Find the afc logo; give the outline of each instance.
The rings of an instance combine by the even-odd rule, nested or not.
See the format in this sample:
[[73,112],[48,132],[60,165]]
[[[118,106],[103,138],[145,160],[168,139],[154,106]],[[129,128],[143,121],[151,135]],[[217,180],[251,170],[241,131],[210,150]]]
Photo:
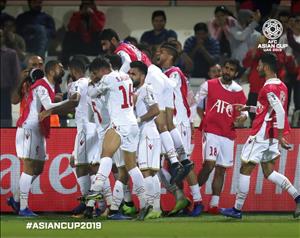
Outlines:
[[233,108],[231,104],[225,101],[218,99],[215,104],[211,107],[210,111],[211,111],[216,108],[217,113],[219,113],[223,114],[225,111],[226,113],[229,117],[232,117],[233,113]]

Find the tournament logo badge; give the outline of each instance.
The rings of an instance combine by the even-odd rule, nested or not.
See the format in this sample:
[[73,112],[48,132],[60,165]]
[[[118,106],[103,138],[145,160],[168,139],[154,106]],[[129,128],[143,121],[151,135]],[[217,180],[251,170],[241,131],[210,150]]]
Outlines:
[[258,44],[258,48],[265,50],[263,51],[276,52],[281,51],[289,45],[285,44],[282,44],[278,43],[278,39],[280,38],[283,33],[283,27],[280,21],[279,21],[275,19],[269,19],[264,23],[262,28],[262,32],[264,35],[268,40],[268,41],[269,42],[265,43]]

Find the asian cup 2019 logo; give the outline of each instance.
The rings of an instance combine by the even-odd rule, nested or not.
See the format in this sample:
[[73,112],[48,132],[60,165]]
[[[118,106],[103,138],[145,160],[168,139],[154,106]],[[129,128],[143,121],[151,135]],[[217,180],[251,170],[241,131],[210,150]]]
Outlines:
[[278,39],[280,38],[283,33],[283,27],[280,21],[279,21],[275,19],[269,19],[264,23],[262,28],[262,32],[267,39],[268,39],[267,43],[263,43],[258,45],[258,48],[262,49],[265,51],[269,51],[273,52],[280,51],[289,46],[286,44],[282,44],[278,43]]

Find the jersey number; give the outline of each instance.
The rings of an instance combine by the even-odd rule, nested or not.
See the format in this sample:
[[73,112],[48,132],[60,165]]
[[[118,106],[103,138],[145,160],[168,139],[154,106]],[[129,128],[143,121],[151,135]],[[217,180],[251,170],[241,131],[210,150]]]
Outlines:
[[217,148],[215,147],[210,146],[210,151],[209,156],[217,156]]
[[[133,95],[132,84],[130,84],[129,87],[129,94],[128,96],[125,88],[123,85],[119,86],[119,90],[122,92],[123,98],[123,104],[121,106],[122,109],[128,108],[133,105]],[[129,101],[129,105],[128,103]]]

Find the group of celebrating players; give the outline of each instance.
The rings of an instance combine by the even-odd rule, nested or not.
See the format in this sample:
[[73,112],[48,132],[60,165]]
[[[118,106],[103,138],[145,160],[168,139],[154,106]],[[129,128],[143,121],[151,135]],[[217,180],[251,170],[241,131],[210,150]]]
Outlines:
[[[294,217],[300,216],[300,194],[287,178],[274,170],[274,162],[280,155],[278,145],[285,149],[289,149],[289,145],[283,137],[290,131],[286,115],[287,93],[286,87],[276,76],[276,56],[266,53],[260,59],[258,71],[264,74],[266,82],[260,93],[257,107],[246,106],[246,97],[241,86],[232,80],[238,76],[239,64],[237,60],[226,60],[222,68],[222,76],[205,82],[201,85],[199,105],[203,105],[204,115],[201,125],[203,136],[203,166],[197,177],[190,159],[192,130],[191,123],[191,110],[188,101],[188,88],[187,79],[180,69],[174,66],[178,53],[176,46],[171,42],[161,45],[157,61],[158,66],[152,64],[146,54],[131,44],[121,42],[117,33],[111,29],[105,29],[101,35],[101,46],[108,56],[95,58],[89,65],[89,77],[86,77],[86,65],[82,60],[74,58],[70,61],[69,70],[72,80],[68,87],[68,99],[60,102],[55,102],[54,86],[63,73],[62,65],[57,61],[49,61],[45,67],[45,77],[38,80],[31,86],[26,107],[17,123],[16,146],[17,155],[24,163],[19,185],[8,200],[8,204],[21,216],[37,216],[28,206],[28,195],[33,181],[42,173],[46,155],[45,139],[50,135],[50,114],[67,113],[75,109],[75,118],[77,129],[74,149],[71,160],[82,196],[79,206],[73,210],[73,214],[91,218],[98,212],[105,212],[108,219],[117,220],[131,219],[136,213],[128,183],[130,176],[132,183],[132,191],[137,195],[139,202],[138,220],[160,218],[162,214],[160,203],[161,183],[176,197],[176,206],[167,215],[175,215],[180,212],[192,216],[199,216],[204,208],[200,188],[206,181],[214,168],[215,173],[212,185],[213,195],[207,212],[238,218],[242,217],[241,211],[249,190],[251,172],[257,164],[261,164],[265,177],[285,190],[295,199],[296,205]],[[219,208],[219,200],[227,167],[233,166],[233,150],[235,135],[234,123],[242,123],[248,118],[248,111],[256,113],[251,134],[244,146],[241,157],[242,163],[234,208]],[[193,200],[186,199],[180,184],[186,178]],[[115,177],[115,183],[112,190],[109,178],[111,171]]]

